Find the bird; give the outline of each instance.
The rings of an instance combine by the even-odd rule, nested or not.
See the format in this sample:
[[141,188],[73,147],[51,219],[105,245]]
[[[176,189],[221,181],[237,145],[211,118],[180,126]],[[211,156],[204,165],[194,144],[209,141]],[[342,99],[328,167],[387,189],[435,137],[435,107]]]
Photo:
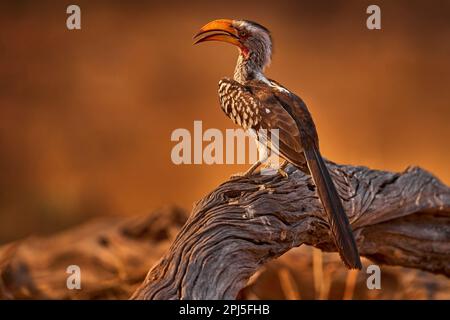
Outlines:
[[[218,19],[205,24],[194,36],[194,44],[212,41],[224,42],[236,46],[238,50],[238,57],[234,73],[232,78],[225,77],[219,81],[218,92],[221,108],[232,121],[246,130],[256,133],[257,138],[261,133],[269,130],[277,132],[278,147],[276,153],[285,160],[284,165],[290,163],[299,169],[310,174],[327,217],[334,241],[343,263],[350,269],[361,269],[361,262],[355,239],[346,213],[331,176],[319,149],[319,141],[315,124],[309,111],[303,100],[278,82],[265,76],[265,69],[271,62],[273,49],[271,32],[265,27],[258,23],[248,20]],[[257,161],[244,175],[249,176],[260,166],[261,161]]]

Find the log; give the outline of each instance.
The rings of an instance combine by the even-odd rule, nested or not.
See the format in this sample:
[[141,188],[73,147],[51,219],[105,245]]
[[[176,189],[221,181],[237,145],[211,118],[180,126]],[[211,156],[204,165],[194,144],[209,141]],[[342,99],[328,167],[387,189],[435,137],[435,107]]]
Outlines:
[[[267,262],[280,256],[292,248],[305,244],[312,245],[324,251],[335,251],[326,217],[310,176],[288,165],[289,178],[285,178],[274,171],[272,175],[261,175],[257,173],[248,178],[239,178],[225,182],[197,203],[190,217],[164,256],[149,272],[140,287],[132,295],[131,299],[234,299],[256,271]],[[366,167],[343,165],[327,162],[354,231],[360,253],[377,264],[398,265],[450,276],[450,189],[427,171],[417,167],[411,167],[400,173],[373,170]]]
[[[167,207],[142,216],[125,217],[121,216],[110,216],[100,217],[68,230],[46,237],[34,236],[0,247],[0,299],[127,299],[143,281],[148,270],[167,250],[187,218],[187,213],[178,207]],[[81,290],[68,290],[66,283],[68,276],[66,269],[71,265],[78,265],[81,271]]]

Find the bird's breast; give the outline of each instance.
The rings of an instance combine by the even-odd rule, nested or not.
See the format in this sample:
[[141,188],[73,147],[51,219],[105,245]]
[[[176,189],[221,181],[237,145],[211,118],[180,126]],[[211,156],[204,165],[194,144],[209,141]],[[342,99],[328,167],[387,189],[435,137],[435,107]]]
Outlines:
[[247,91],[239,85],[230,81],[221,80],[219,83],[219,96],[221,107],[225,113],[233,122],[246,130],[257,127],[261,120],[259,106],[257,100]]

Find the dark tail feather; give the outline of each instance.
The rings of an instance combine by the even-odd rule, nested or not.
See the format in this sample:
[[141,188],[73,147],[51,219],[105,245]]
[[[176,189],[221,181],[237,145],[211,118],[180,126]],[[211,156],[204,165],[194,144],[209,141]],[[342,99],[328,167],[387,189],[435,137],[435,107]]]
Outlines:
[[355,239],[346,214],[331,177],[318,149],[314,147],[304,151],[310,172],[317,188],[320,199],[328,217],[332,232],[334,236],[335,242],[342,260],[349,269],[361,269],[362,267]]

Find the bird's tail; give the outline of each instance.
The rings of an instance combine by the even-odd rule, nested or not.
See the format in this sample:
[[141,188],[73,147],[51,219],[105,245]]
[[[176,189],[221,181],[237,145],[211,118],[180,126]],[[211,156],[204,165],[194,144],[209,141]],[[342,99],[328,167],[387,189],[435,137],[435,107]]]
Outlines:
[[331,177],[323,159],[319,151],[315,146],[304,151],[308,166],[315,184],[317,188],[320,199],[327,215],[337,248],[342,260],[347,267],[351,269],[361,269],[361,262],[355,239],[346,214],[344,210],[343,206]]

